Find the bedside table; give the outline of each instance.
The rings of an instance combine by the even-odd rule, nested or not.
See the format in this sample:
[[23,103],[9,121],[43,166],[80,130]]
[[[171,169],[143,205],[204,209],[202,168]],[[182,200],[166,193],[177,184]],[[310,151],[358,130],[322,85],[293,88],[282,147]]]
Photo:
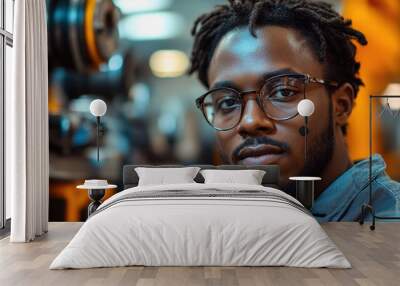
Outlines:
[[100,205],[101,204],[101,200],[104,196],[107,189],[112,189],[117,187],[116,185],[108,184],[107,180],[85,180],[84,184],[82,185],[77,186],[77,189],[85,189],[88,191],[88,195],[91,201],[91,202],[88,207],[88,217],[90,217],[92,213],[94,213]]
[[315,181],[318,181],[322,179],[319,177],[312,177],[304,176],[302,177],[290,177],[289,180],[296,181],[296,199],[300,201],[306,208],[310,210],[312,208],[314,200],[314,185]]

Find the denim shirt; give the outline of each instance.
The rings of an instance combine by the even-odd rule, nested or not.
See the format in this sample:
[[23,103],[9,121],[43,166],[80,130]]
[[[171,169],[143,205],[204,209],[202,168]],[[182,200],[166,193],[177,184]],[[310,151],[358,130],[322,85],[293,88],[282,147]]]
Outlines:
[[[369,202],[369,158],[358,162],[340,176],[325,190],[320,195],[315,201],[311,211],[315,217],[319,222],[338,221],[354,221],[359,219],[362,205]],[[383,159],[380,155],[376,154],[372,158],[372,206],[374,207],[376,215],[381,216],[400,216],[400,183],[393,180],[385,173],[386,165]],[[371,220],[371,214],[369,214],[366,220]]]

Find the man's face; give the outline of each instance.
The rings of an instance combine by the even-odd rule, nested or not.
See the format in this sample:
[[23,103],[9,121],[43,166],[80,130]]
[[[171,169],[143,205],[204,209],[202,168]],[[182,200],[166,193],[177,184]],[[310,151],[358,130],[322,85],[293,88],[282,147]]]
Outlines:
[[[217,131],[216,135],[222,158],[233,164],[256,165],[279,164],[281,171],[280,184],[284,187],[288,186],[288,177],[310,173],[314,175],[319,175],[332,156],[334,131],[332,125],[332,113],[329,94],[322,84],[309,84],[306,88],[306,97],[314,102],[315,112],[309,119],[308,151],[309,155],[306,164],[304,158],[304,137],[300,134],[299,129],[304,126],[304,118],[298,115],[292,119],[284,121],[275,121],[266,116],[253,94],[244,96],[245,107],[239,124],[233,129],[226,131]],[[253,37],[246,27],[229,32],[222,38],[213,55],[208,72],[208,82],[210,87],[227,85],[241,91],[258,90],[261,86],[266,75],[290,71],[324,79],[323,67],[312,52],[307,41],[300,33],[293,29],[274,26],[266,26],[256,30],[257,38]]]

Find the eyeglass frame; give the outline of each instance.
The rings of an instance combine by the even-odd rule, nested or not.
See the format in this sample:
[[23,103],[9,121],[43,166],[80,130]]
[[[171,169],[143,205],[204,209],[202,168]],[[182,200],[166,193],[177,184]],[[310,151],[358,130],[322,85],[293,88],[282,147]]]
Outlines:
[[[314,77],[308,74],[292,73],[287,73],[273,76],[264,81],[264,82],[258,90],[239,91],[233,88],[227,87],[221,87],[212,89],[207,92],[196,99],[195,100],[196,107],[201,111],[205,119],[209,125],[218,131],[228,131],[238,126],[243,115],[245,103],[242,97],[249,94],[256,93],[257,97],[257,102],[260,107],[265,115],[271,119],[278,121],[284,121],[289,120],[297,116],[299,113],[297,112],[293,115],[283,119],[278,119],[272,117],[266,113],[262,104],[261,103],[260,95],[263,88],[267,83],[277,78],[288,76],[288,77],[292,77],[303,78],[304,82],[304,99],[305,97],[305,88],[307,84],[314,83],[318,83],[327,86],[331,86],[336,88],[340,85],[335,81],[326,80]],[[206,96],[213,92],[217,91],[219,90],[228,90],[233,92],[237,94],[241,99],[241,110],[240,119],[237,124],[232,127],[227,129],[217,128],[208,120],[203,107]]]

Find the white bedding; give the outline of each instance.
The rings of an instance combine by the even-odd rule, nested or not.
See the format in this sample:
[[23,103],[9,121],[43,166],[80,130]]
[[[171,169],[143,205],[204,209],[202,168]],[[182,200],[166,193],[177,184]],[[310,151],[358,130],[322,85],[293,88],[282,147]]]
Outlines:
[[[96,214],[89,218],[72,240],[50,265],[50,269],[103,267],[135,265],[156,266],[278,266],[350,268],[350,264],[312,216],[296,206],[299,202],[285,193],[276,189],[251,185],[223,184],[199,184],[194,183],[160,186],[143,186],[124,190],[105,201],[99,208]],[[198,192],[202,194],[234,191],[241,195],[228,195],[224,197],[206,195],[201,197],[178,195],[167,197],[122,199],[159,191],[161,193],[174,190]],[[251,191],[262,191],[259,197],[253,197]],[[263,199],[264,193],[272,198]]]

